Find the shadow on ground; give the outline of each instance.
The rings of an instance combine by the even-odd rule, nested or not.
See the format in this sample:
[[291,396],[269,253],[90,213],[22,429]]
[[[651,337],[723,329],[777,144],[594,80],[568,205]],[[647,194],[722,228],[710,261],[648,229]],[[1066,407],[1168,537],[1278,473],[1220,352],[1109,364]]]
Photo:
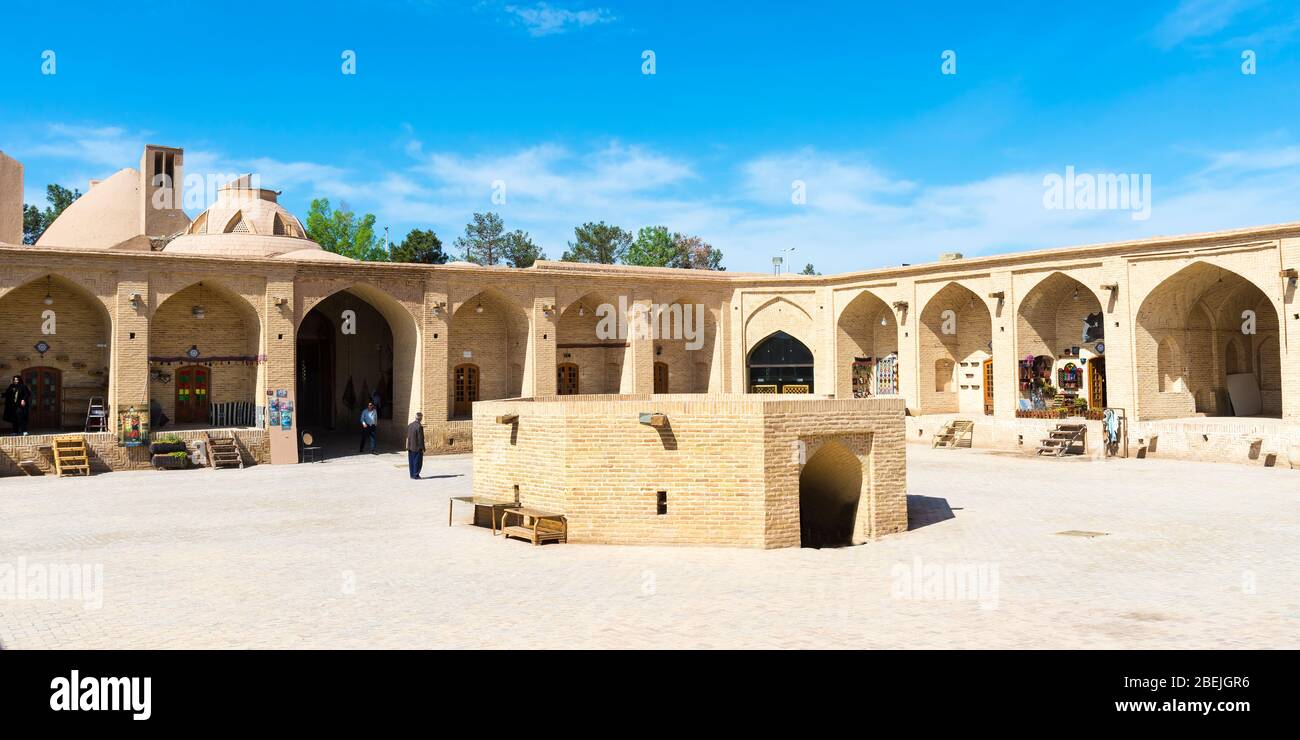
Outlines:
[[912,531],[927,526],[955,518],[954,512],[945,498],[916,495],[908,495],[907,499],[908,513],[908,530]]

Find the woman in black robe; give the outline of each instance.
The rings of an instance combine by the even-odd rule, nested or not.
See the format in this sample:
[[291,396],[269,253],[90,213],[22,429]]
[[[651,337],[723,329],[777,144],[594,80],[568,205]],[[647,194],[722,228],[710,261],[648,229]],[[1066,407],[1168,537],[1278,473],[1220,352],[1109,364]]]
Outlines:
[[11,424],[14,435],[26,435],[32,395],[30,388],[22,381],[21,377],[16,375],[5,392],[3,418],[7,422]]

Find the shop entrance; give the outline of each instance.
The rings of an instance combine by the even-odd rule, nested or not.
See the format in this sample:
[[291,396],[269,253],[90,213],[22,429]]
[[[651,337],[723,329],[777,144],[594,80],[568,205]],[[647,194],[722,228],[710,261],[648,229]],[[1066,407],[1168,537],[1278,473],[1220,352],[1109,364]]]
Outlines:
[[178,369],[175,373],[175,384],[176,392],[175,407],[177,424],[207,424],[210,399],[211,369],[200,365],[190,365]]
[[1088,362],[1089,391],[1089,407],[1101,410],[1107,406],[1105,369],[1105,359],[1101,357],[1096,357]]
[[22,371],[22,381],[32,390],[32,397],[28,420],[28,428],[32,430],[58,430],[64,427],[62,407],[63,385],[61,371],[55,368],[45,367],[33,367]]

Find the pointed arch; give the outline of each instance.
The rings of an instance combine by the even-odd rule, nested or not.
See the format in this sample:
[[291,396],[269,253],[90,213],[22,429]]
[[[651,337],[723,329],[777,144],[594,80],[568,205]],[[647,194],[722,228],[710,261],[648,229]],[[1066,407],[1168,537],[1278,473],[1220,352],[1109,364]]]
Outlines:
[[[113,392],[111,381],[113,375],[111,345],[114,318],[102,299],[81,285],[55,272],[43,272],[0,294],[0,354],[9,366],[2,378],[6,387],[12,375],[40,377],[46,385],[40,394],[44,404],[41,415],[32,415],[32,431],[56,431],[66,428],[83,429],[88,402],[92,396],[110,398]],[[47,343],[47,351],[41,354],[36,346],[37,341]]]
[[[983,414],[990,410],[985,405],[982,363],[992,357],[992,315],[987,304],[970,289],[957,282],[949,282],[927,301],[920,314],[918,343],[921,357],[919,398],[922,413],[950,413]],[[954,382],[948,385],[938,374],[948,367],[954,368]],[[939,360],[949,361],[940,365]]]
[[[577,386],[580,394],[614,394],[631,392],[633,381],[631,374],[633,365],[628,359],[632,347],[628,337],[617,335],[617,314],[620,309],[618,296],[593,291],[584,294],[570,302],[560,314],[557,324],[556,363],[576,366],[578,375]],[[625,297],[623,305],[629,304]]]
[[[1144,297],[1136,314],[1135,347],[1139,417],[1146,419],[1174,418],[1199,414],[1217,416],[1234,415],[1226,376],[1253,373],[1260,392],[1263,416],[1281,417],[1281,384],[1277,309],[1263,289],[1241,274],[1203,260],[1196,260],[1164,279]],[[1240,372],[1230,372],[1234,365]]]
[[875,395],[881,389],[876,373],[882,359],[898,355],[898,323],[894,312],[883,299],[869,290],[863,289],[843,306],[836,323],[836,395],[843,398]]
[[[334,370],[331,404],[336,411],[334,424],[345,423],[350,430],[364,405],[365,396],[378,391],[381,400],[379,436],[386,444],[397,445],[404,439],[405,426],[422,407],[423,336],[416,318],[405,304],[383,289],[371,284],[358,282],[329,292],[322,298],[303,299],[299,328],[314,313],[322,314],[335,329],[333,358],[327,358]],[[304,383],[303,349],[300,341],[297,372],[299,397],[319,392],[320,384],[310,379]],[[346,310],[355,321],[352,334],[346,333],[341,317]]]
[[748,393],[814,393],[814,355],[810,348],[797,338],[779,329],[773,332],[754,345],[747,356]]
[[[263,381],[261,317],[247,299],[223,281],[206,278],[180,287],[150,309],[148,354],[150,406],[171,420],[201,426],[212,424],[247,425],[255,422],[254,408],[263,403],[259,394]],[[202,389],[190,385],[193,373],[183,375],[177,372],[178,367],[202,367]],[[202,407],[193,404],[196,400],[203,400]]]
[[[456,306],[449,320],[448,355],[453,390],[458,387],[455,366],[471,364],[477,366],[475,373],[475,400],[490,400],[522,396],[523,373],[521,365],[532,367],[528,356],[530,323],[525,310],[502,292],[493,288],[484,288]],[[466,418],[470,409],[463,397],[458,401],[454,392],[449,399],[449,417]]]

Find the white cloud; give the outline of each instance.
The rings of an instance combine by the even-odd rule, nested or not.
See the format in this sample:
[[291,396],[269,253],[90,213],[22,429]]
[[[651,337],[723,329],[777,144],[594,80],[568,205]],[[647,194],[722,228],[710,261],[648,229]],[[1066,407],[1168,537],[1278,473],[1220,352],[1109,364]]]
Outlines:
[[602,23],[612,22],[616,19],[611,12],[603,8],[572,10],[553,6],[545,2],[540,2],[529,6],[507,5],[504,10],[513,16],[528,29],[530,35],[537,37],[563,33],[574,28],[580,28]]
[[1178,6],[1161,20],[1154,31],[1154,36],[1160,47],[1168,49],[1187,41],[1201,38],[1215,34],[1229,26],[1241,13],[1259,4],[1259,0],[1182,0]]

